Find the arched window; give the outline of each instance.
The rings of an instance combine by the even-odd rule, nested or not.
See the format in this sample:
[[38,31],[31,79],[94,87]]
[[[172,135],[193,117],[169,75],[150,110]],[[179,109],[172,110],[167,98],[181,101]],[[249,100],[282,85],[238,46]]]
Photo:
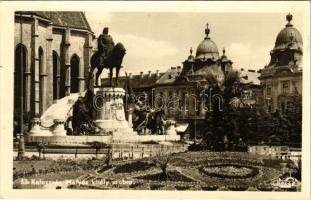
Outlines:
[[43,92],[41,80],[41,75],[44,63],[44,53],[42,47],[39,47],[38,52],[39,63],[40,64],[36,65],[35,72],[35,115],[40,114],[43,112],[42,107],[42,100]]
[[79,58],[75,53],[71,58],[70,63],[70,91],[71,93],[75,93],[79,92],[79,78],[78,80],[79,74],[80,61]]
[[18,44],[16,47],[15,52],[14,81],[14,116],[15,118],[21,115],[21,111],[22,99],[23,96],[23,108],[24,114],[26,111],[26,104],[27,106],[26,98],[27,90],[26,92],[26,87],[25,74],[27,67],[27,51],[26,47],[22,44]]
[[53,100],[56,100],[60,98],[60,62],[59,57],[56,51],[53,51]]

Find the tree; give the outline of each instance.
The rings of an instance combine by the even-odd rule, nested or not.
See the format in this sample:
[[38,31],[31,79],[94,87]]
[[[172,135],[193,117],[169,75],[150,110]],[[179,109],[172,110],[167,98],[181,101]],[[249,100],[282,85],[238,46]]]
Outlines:
[[[207,76],[207,80],[208,84],[207,91],[210,94],[214,97],[216,96],[221,97],[221,101],[216,98],[212,98],[207,107],[211,109],[207,112],[206,117],[206,128],[204,140],[205,146],[212,146],[216,150],[221,150],[224,148],[229,148],[228,144],[234,144],[239,138],[237,134],[239,134],[239,120],[241,117],[245,117],[242,111],[249,108],[249,105],[245,104],[242,99],[242,92],[247,89],[249,85],[242,85],[240,82],[240,74],[236,71],[230,71],[225,73],[224,74],[224,81],[220,82],[215,76],[211,74]],[[220,102],[222,105],[222,110],[219,106]]]
[[165,180],[167,180],[169,178],[169,174],[167,168],[168,170],[169,163],[172,162],[173,158],[172,156],[162,150],[158,152],[156,157],[153,160],[154,164],[161,169],[162,173],[161,171],[160,179]]
[[295,88],[294,92],[289,96],[287,104],[287,108],[285,112],[286,115],[288,120],[290,132],[289,136],[289,140],[294,143],[298,143],[301,144],[302,130],[302,95],[299,94],[297,90],[297,88]]

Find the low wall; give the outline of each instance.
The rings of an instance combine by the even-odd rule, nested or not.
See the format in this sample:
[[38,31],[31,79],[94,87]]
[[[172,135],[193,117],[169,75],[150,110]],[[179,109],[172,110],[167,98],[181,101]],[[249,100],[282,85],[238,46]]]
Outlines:
[[26,138],[26,142],[38,142],[45,143],[64,144],[87,144],[87,143],[96,141],[106,143],[111,143],[112,141],[112,136],[29,136],[27,137]]
[[153,141],[157,142],[166,141],[179,141],[181,136],[177,135],[143,135],[123,134],[125,135],[105,136],[26,136],[25,139],[26,142],[34,142],[59,144],[87,144],[87,143],[96,141],[104,143],[124,143],[128,142],[133,143],[146,142]]
[[[152,144],[123,144],[112,144],[112,149],[100,149],[98,152],[98,157],[105,157],[108,151],[112,152],[113,159],[137,159],[156,156],[161,152],[170,153],[186,152],[188,148],[188,144],[174,144],[170,145]],[[96,150],[94,148],[78,147],[71,146],[67,147],[45,147],[41,155],[46,158],[56,159],[61,158],[70,158],[74,159],[89,158],[95,157]],[[38,150],[33,148],[25,150],[25,156],[30,157],[34,156],[39,156]],[[14,157],[16,157],[18,150],[14,148]]]

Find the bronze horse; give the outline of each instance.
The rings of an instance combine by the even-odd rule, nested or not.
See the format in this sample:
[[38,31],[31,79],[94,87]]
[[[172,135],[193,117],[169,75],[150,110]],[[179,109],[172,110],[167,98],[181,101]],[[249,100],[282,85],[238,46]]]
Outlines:
[[116,68],[116,83],[118,86],[118,79],[120,68],[122,68],[121,63],[122,65],[123,58],[126,53],[126,50],[122,43],[117,43],[114,47],[110,54],[110,56],[109,54],[105,60],[104,60],[102,65],[100,65],[100,57],[98,51],[93,54],[91,58],[91,64],[90,79],[93,79],[93,72],[96,67],[97,69],[95,83],[96,86],[98,86],[98,79],[100,76],[104,68],[110,69],[110,78],[109,76],[110,82],[110,86],[113,86],[112,80],[113,74],[113,68]]

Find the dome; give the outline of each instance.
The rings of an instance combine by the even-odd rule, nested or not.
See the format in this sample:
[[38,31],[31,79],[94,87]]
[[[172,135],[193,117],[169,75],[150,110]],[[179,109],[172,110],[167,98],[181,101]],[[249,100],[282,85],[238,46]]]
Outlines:
[[210,38],[208,35],[210,31],[207,23],[207,27],[205,30],[206,37],[204,39],[198,46],[196,52],[196,59],[204,60],[209,59],[215,60],[219,59],[219,54],[218,49],[216,45]]
[[302,37],[299,31],[295,28],[293,26],[290,22],[292,19],[292,15],[290,14],[289,13],[286,17],[286,18],[288,22],[285,27],[285,28],[282,29],[277,36],[274,49],[284,49],[288,47],[290,43],[296,43],[298,48],[302,49],[302,45],[303,41],[302,42]]

